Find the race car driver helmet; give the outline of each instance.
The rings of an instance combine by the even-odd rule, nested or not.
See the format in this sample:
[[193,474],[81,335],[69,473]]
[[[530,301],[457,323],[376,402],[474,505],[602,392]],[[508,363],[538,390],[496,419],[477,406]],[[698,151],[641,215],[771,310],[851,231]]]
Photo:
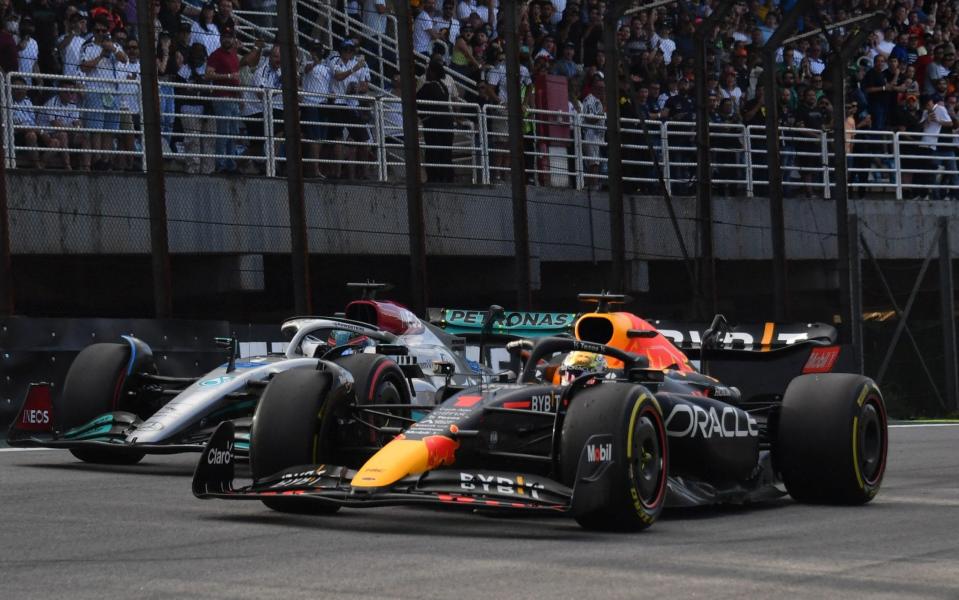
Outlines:
[[575,379],[586,373],[606,371],[607,367],[606,359],[603,355],[587,352],[575,351],[567,355],[560,366],[558,372],[559,384],[569,384]]
[[334,331],[330,337],[329,342],[332,347],[345,346],[351,346],[356,350],[348,350],[342,353],[343,356],[357,352],[363,352],[363,349],[375,345],[371,339],[364,335],[348,331]]

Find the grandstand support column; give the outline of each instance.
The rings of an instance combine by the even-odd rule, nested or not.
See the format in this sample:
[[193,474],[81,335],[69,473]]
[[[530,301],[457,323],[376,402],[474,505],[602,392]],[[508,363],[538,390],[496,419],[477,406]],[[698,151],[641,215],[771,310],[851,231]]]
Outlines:
[[[0,317],[12,316],[15,309],[14,283],[12,273],[12,264],[10,246],[6,169],[6,159],[2,142],[0,145]],[[0,141],[5,134],[2,119],[0,119]]]
[[287,183],[291,237],[291,249],[294,302],[296,313],[301,315],[312,314],[312,302],[310,285],[309,244],[306,217],[302,154],[302,139],[299,114],[299,100],[297,74],[297,51],[295,43],[295,27],[292,4],[297,0],[280,0],[277,4],[278,27],[277,38],[281,51],[281,70],[283,110],[283,129],[285,138]]
[[395,7],[397,22],[398,65],[401,82],[401,94],[403,123],[406,190],[411,267],[410,278],[410,305],[416,314],[424,316],[428,305],[428,290],[425,223],[421,177],[419,133],[419,123],[416,111],[416,82],[414,68],[412,33],[412,19],[409,2],[396,2]]
[[850,314],[857,316],[850,321],[850,328],[851,332],[850,339],[853,346],[855,362],[858,374],[865,374],[863,340],[863,329],[862,262],[862,255],[860,243],[860,228],[858,216],[854,213],[848,219],[849,260],[849,300],[851,308]]
[[150,223],[151,260],[156,318],[172,318],[172,282],[168,240],[168,230],[161,136],[156,47],[157,47],[153,5],[152,0],[137,0],[137,7],[141,74],[140,81],[143,106],[142,123],[144,134],[144,151],[147,167],[146,178]]
[[529,310],[531,306],[531,269],[528,216],[527,211],[527,180],[524,145],[525,141],[520,77],[521,73],[519,58],[518,13],[520,1],[516,0],[506,0],[504,26],[507,78],[507,97],[508,128],[510,148],[510,159],[514,249],[516,264],[517,310]]
[[939,243],[939,280],[944,351],[945,399],[948,409],[952,411],[959,411],[959,378],[957,360],[954,288],[949,225],[949,217],[943,216],[938,218],[940,230]]
[[623,197],[623,182],[620,94],[620,53],[616,37],[618,22],[625,12],[625,2],[609,2],[607,6],[604,25],[603,42],[607,60],[604,67],[604,73],[606,88],[607,179],[610,213],[611,269],[609,284],[609,289],[620,292],[627,292],[627,286],[625,264],[625,217]]
[[789,34],[796,29],[799,19],[811,10],[815,0],[798,0],[791,11],[785,15],[783,21],[762,47],[764,93],[766,112],[766,137],[768,161],[770,222],[773,259],[772,263],[773,277],[774,316],[777,321],[785,320],[789,314],[787,288],[788,290],[787,263],[785,253],[784,206],[780,146],[778,96],[775,75],[776,68],[775,54]]
[[853,344],[860,366],[862,357],[862,318],[861,295],[857,298],[856,291],[857,282],[851,279],[860,268],[851,262],[859,260],[858,235],[851,237],[851,224],[848,197],[848,173],[845,143],[846,129],[846,65],[861,48],[870,33],[880,26],[884,13],[875,13],[844,22],[850,25],[859,22],[860,26],[843,41],[842,45],[834,49],[828,70],[832,91],[833,148],[837,234],[837,269],[839,283],[840,325],[841,339]]
[[[699,289],[706,310],[698,310],[708,316],[718,313],[717,294],[715,283],[715,264],[712,223],[712,193],[709,126],[707,103],[705,74],[707,70],[706,60],[708,40],[712,38],[716,26],[726,18],[736,4],[736,0],[721,0],[720,4],[695,30],[694,78],[696,105],[697,195],[697,218],[700,248]],[[678,3],[682,10],[688,10],[684,2]]]

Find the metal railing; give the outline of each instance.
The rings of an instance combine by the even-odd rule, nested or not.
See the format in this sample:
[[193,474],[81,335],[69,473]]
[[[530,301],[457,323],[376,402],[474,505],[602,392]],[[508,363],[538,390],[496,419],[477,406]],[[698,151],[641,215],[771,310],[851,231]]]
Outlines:
[[[2,81],[4,144],[8,167],[100,168],[144,170],[141,89],[136,81],[34,74],[31,86],[19,81],[24,74],[10,73]],[[271,176],[282,174],[285,158],[282,97],[279,89],[160,82],[161,125],[165,167],[193,172],[234,171]],[[401,101],[393,95],[335,96],[300,92],[300,107],[307,175],[393,181],[405,177]],[[898,198],[959,196],[959,134],[940,134],[932,138],[921,133],[865,130],[847,133],[848,185],[853,192],[865,190]],[[418,103],[424,168],[430,180],[474,184],[493,184],[509,177],[508,130],[505,110],[501,105],[422,101]],[[529,108],[524,123],[526,167],[532,185],[597,189],[606,182],[605,117]],[[623,180],[635,190],[658,193],[659,170],[673,193],[690,193],[695,182],[696,144],[694,123],[622,120]],[[764,127],[722,123],[710,125],[712,182],[726,193],[745,196],[764,195],[768,179],[766,137]],[[785,127],[780,130],[783,186],[786,192],[831,198],[835,181],[831,132]]]

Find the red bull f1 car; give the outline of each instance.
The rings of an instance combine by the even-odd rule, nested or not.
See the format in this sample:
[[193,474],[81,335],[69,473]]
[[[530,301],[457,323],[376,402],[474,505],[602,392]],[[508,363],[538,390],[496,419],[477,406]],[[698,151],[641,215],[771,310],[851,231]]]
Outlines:
[[[260,501],[278,511],[331,514],[342,507],[431,504],[472,509],[565,513],[587,528],[606,530],[640,530],[654,523],[664,507],[757,501],[787,494],[802,502],[861,504],[875,497],[883,478],[887,448],[886,414],[880,390],[868,377],[830,372],[816,352],[832,356],[842,349],[824,340],[801,341],[774,351],[753,353],[743,369],[764,373],[756,389],[726,385],[708,373],[711,362],[732,361],[746,351],[723,348],[727,327],[720,316],[701,337],[697,370],[690,358],[647,322],[627,312],[609,312],[609,304],[620,299],[606,294],[588,297],[600,306],[576,319],[573,337],[544,337],[527,352],[520,375],[497,373],[476,386],[448,386],[446,398],[423,417],[411,414],[419,408],[404,398],[394,402],[364,402],[351,393],[351,376],[334,362],[321,360],[314,367],[293,369],[277,375],[267,386],[252,423],[250,455],[253,484],[237,488],[234,482],[235,453],[233,424],[223,423],[209,441],[196,469],[192,489],[197,497]],[[796,372],[770,392],[769,373],[789,370],[796,364]]]

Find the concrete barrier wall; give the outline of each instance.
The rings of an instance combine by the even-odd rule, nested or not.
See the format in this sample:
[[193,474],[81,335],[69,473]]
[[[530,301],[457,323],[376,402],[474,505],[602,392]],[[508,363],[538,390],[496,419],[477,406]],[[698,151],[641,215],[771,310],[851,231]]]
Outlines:
[[[144,254],[149,252],[149,228],[144,176],[140,174],[75,174],[14,171],[8,174],[12,252],[16,254]],[[173,253],[257,254],[290,252],[288,209],[285,181],[258,177],[209,177],[177,174],[167,176],[169,244]],[[405,189],[398,185],[310,183],[306,185],[310,252],[328,254],[402,255],[408,253]],[[512,216],[509,187],[426,188],[425,199],[429,253],[439,256],[512,256]],[[606,194],[553,188],[528,188],[532,257],[548,262],[609,260],[609,212]],[[956,216],[955,204],[945,201],[856,200],[852,205],[861,219],[863,232],[879,258],[923,258],[932,242],[938,216]],[[716,256],[727,261],[771,258],[768,201],[758,198],[717,198],[714,203],[714,235]],[[818,260],[835,258],[835,203],[818,199],[791,198],[785,204],[787,255],[790,259]],[[677,259],[681,254],[665,202],[660,197],[632,196],[625,199],[628,259]],[[694,198],[673,200],[680,227],[690,254],[697,254]],[[959,246],[959,230],[953,230],[953,246]]]

